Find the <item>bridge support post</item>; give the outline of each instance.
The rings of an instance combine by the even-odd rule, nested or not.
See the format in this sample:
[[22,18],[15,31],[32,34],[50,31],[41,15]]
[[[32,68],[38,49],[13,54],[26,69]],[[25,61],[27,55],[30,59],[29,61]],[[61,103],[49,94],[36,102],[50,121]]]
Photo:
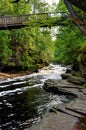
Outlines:
[[4,16],[4,26],[7,27],[7,18],[8,17]]

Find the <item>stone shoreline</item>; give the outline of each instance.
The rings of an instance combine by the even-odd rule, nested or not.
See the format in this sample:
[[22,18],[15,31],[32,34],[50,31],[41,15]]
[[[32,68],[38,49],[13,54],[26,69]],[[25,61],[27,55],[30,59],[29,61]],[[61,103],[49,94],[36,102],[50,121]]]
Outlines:
[[82,88],[81,85],[77,84],[71,83],[64,79],[65,80],[52,80],[50,79],[46,81],[43,87],[45,90],[51,92],[63,95],[71,95],[71,101],[66,103],[63,103],[59,105],[56,105],[51,108],[50,108],[49,112],[44,115],[43,116],[42,120],[37,124],[36,124],[30,128],[24,129],[27,130],[86,130],[86,88]]

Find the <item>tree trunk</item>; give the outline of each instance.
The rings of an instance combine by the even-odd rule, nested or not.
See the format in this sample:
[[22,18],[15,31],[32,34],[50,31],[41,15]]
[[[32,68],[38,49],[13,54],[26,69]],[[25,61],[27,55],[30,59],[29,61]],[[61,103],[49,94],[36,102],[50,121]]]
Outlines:
[[[80,20],[76,14],[76,13],[72,7],[71,3],[68,1],[73,1],[71,0],[64,0],[64,2],[70,14],[70,16],[72,19],[76,24],[83,34],[86,36],[86,25],[84,25],[84,23]],[[75,0],[74,0],[75,2],[77,1]],[[77,0],[79,1],[81,0]]]

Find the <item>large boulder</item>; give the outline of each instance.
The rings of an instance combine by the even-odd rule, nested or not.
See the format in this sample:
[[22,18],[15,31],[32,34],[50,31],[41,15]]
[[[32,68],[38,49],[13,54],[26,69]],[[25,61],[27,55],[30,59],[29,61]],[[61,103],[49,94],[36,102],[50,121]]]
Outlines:
[[80,85],[84,85],[86,82],[86,80],[84,78],[75,76],[71,76],[66,80],[69,82]]
[[[72,85],[74,84],[69,83],[65,80],[53,80],[55,79],[51,80],[53,79],[49,79],[46,81],[45,82],[43,86],[44,89],[49,92],[53,92],[53,93],[61,95],[65,95],[69,96],[73,98],[74,96],[74,98],[78,96],[79,95],[75,90],[76,86]],[[72,90],[73,88],[73,92]]]
[[68,73],[63,73],[65,74],[61,74],[62,79],[67,79],[71,77],[71,72],[70,74]]
[[78,85],[82,85],[86,84],[86,81],[84,77],[83,79],[83,77],[71,74],[63,73],[65,74],[61,74],[62,79],[66,79],[67,81]]

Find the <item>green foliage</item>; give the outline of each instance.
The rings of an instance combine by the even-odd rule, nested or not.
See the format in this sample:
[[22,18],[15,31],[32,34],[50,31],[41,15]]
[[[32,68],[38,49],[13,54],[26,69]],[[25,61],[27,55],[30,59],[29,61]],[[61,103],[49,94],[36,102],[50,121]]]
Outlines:
[[13,6],[10,2],[10,0],[0,0],[0,15],[7,15],[8,14],[9,15],[13,14]]
[[73,8],[76,13],[77,16],[85,25],[86,21],[86,12],[78,8],[77,7],[72,5]]
[[84,84],[83,85],[82,87],[86,88],[86,83]]
[[[65,23],[68,26],[63,27],[59,27],[56,40],[55,45],[56,46],[55,49],[55,59],[53,59],[57,62],[69,64],[73,64],[77,62],[78,62],[80,56],[80,52],[81,48],[84,48],[85,52],[86,50],[85,48],[86,44],[85,36],[82,35],[80,31],[77,27],[72,21],[71,18],[70,20],[66,20]],[[62,10],[66,11],[65,6],[64,8],[63,0],[61,0],[59,3],[58,7],[60,7],[57,9],[61,11]],[[80,15],[81,11],[80,14],[78,11],[78,15]]]
[[[18,66],[24,68],[22,69],[36,70],[40,67],[46,64],[50,64],[48,63],[53,59],[54,55],[54,45],[52,41],[51,36],[49,29],[44,29],[39,27],[38,23],[32,22],[37,18],[34,14],[34,17],[30,17],[30,23],[28,23],[26,24],[30,24],[30,26],[25,28],[19,29],[18,30],[16,29],[9,31],[0,31],[0,63],[1,65],[14,66],[14,67]],[[47,4],[42,2],[36,1],[36,7],[34,1],[35,0],[32,0],[26,4],[25,5],[25,0],[21,0],[18,4],[14,3],[13,5],[11,2],[11,0],[1,0],[0,3],[0,15],[11,15],[24,14],[28,14],[36,10],[38,12],[43,12],[48,11],[48,6]],[[40,15],[39,21],[46,22],[45,20],[45,16],[41,17]],[[35,9],[35,10],[32,9],[33,5]],[[36,26],[35,26],[32,24],[36,24]],[[32,26],[33,28],[30,27]]]
[[83,34],[82,36],[76,26],[67,26],[67,27],[60,29],[59,28],[59,33],[57,35],[56,45],[55,56],[55,61],[57,61],[69,64],[73,63],[77,61],[77,58],[79,54],[79,49],[80,47],[84,42]]
[[0,31],[0,65],[3,65],[7,63],[9,59],[9,56],[11,56],[12,52],[10,48],[9,43],[8,37],[9,33],[8,31]]
[[60,0],[57,6],[56,11],[63,12],[68,12],[66,7],[64,3],[64,0]]
[[85,44],[82,48],[82,45],[79,50],[79,54],[77,59],[80,65],[83,65],[85,68],[86,64],[86,42],[85,40]]
[[13,56],[15,59],[14,63],[15,63],[16,66],[22,66],[23,68],[34,69],[39,67],[41,63],[42,64],[46,64],[47,62],[47,65],[52,58],[53,58],[54,50],[49,31],[47,29],[45,30],[41,29],[41,30],[37,27],[33,28],[26,29],[28,28],[26,28],[18,30],[13,30],[10,35],[11,38],[10,39],[11,47],[13,51]]

